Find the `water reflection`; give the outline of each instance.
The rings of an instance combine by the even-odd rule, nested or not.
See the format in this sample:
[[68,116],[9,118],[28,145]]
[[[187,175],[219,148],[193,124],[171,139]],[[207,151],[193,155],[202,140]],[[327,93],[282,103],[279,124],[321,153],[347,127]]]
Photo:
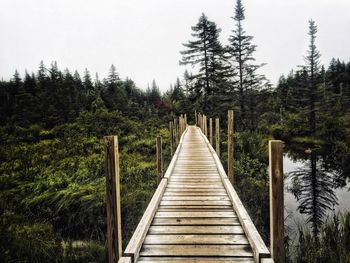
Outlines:
[[306,215],[306,221],[311,225],[313,233],[316,236],[323,221],[325,215],[330,211],[334,211],[334,207],[339,203],[335,191],[337,185],[333,175],[325,166],[321,158],[317,155],[316,151],[311,151],[306,152],[308,159],[303,166],[294,171],[290,172],[289,175],[291,179],[291,183],[288,188],[288,189],[295,197],[298,203],[298,207],[297,210],[302,214]]

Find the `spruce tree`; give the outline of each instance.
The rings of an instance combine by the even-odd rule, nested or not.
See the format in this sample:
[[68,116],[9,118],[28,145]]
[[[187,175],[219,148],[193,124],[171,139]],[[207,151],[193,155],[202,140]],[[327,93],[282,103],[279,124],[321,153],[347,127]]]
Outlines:
[[187,49],[180,52],[183,56],[182,61],[179,63],[185,65],[189,64],[197,68],[198,73],[192,76],[196,83],[191,90],[197,94],[196,99],[202,98],[205,112],[209,110],[209,101],[212,96],[221,92],[221,90],[224,86],[222,84],[227,76],[226,75],[228,69],[224,62],[225,60],[225,50],[222,46],[219,40],[219,35],[221,31],[214,22],[208,20],[204,13],[202,14],[197,24],[192,27],[193,32],[191,35],[195,38],[184,45]]
[[305,58],[306,65],[304,67],[308,74],[308,80],[309,114],[309,119],[310,133],[314,133],[316,129],[316,104],[318,100],[319,90],[319,86],[321,81],[320,76],[320,58],[321,54],[317,49],[315,43],[316,35],[317,31],[317,27],[314,21],[310,19],[309,24],[309,30],[308,34],[310,37],[309,49],[306,57]]
[[[243,28],[243,22],[245,18],[244,12],[245,10],[242,4],[241,0],[237,0],[235,8],[235,14],[233,18],[236,23],[232,34],[229,39],[230,44],[228,48],[231,59],[232,70],[233,72],[237,70],[237,75],[234,79],[233,84],[234,88],[238,90],[238,104],[240,112],[240,123],[242,128],[246,128],[248,125],[246,118],[249,117],[250,119],[254,116],[253,107],[251,107],[255,104],[254,97],[248,98],[249,95],[253,96],[254,94],[253,90],[257,90],[262,87],[265,77],[257,73],[257,70],[265,64],[254,64],[255,59],[253,55],[256,49],[256,45],[251,44],[253,37],[246,34]],[[249,110],[250,116],[246,115]]]

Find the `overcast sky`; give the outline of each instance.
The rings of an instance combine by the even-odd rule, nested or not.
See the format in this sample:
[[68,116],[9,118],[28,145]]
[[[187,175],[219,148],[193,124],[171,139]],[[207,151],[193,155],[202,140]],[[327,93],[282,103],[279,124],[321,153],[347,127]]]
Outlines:
[[[17,68],[22,75],[26,68],[29,72],[36,71],[41,60],[47,65],[56,60],[60,69],[68,68],[72,71],[76,69],[82,74],[87,67],[93,76],[97,71],[102,79],[106,77],[111,64],[115,65],[122,78],[131,77],[140,88],[144,88],[155,79],[162,91],[166,90],[175,80],[177,76],[182,76],[185,67],[178,65],[181,58],[179,51],[183,49],[182,44],[191,39],[191,26],[195,25],[202,11],[222,29],[221,39],[223,44],[227,44],[227,39],[234,27],[233,16],[235,0],[0,0],[0,78],[9,79]],[[328,64],[332,56],[346,61],[350,61],[350,0],[242,0],[246,10],[245,30],[254,37],[253,43],[258,45],[256,54],[257,62],[268,64],[260,70],[275,84],[282,73],[286,74],[293,68],[303,63],[303,57],[306,53],[308,42],[307,32],[309,18],[315,19],[318,27],[317,45],[322,55],[322,62]]]

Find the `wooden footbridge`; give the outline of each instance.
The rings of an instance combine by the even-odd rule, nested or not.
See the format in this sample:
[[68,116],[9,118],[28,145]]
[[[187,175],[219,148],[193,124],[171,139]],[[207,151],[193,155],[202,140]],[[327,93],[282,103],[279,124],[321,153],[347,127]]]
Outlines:
[[[271,247],[276,247],[274,259],[262,239],[241,202],[232,184],[224,169],[216,152],[205,135],[207,133],[206,116],[199,116],[198,121],[201,127],[187,125],[184,118],[180,119],[179,128],[182,134],[176,150],[165,174],[159,173],[159,185],[129,243],[122,254],[121,248],[120,227],[120,215],[113,218],[112,213],[118,214],[118,204],[113,208],[114,200],[118,199],[119,189],[107,204],[109,233],[108,244],[110,262],[142,262],[146,263],[153,262],[177,263],[182,262],[203,262],[207,263],[218,262],[284,262],[284,256],[279,255],[282,244],[276,244],[276,240],[281,237],[281,233],[273,234]],[[275,221],[271,231],[276,231],[276,225],[280,225],[281,218],[277,219],[277,214],[271,214]],[[106,172],[111,174],[111,169],[106,161]],[[209,137],[212,142],[212,130]],[[210,119],[210,129],[212,129],[212,124]],[[279,170],[276,175],[281,175]],[[277,206],[272,202],[272,206]]]

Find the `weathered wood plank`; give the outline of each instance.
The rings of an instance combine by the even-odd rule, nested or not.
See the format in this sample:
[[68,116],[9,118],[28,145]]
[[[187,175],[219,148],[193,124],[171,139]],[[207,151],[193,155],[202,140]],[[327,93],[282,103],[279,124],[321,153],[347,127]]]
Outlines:
[[140,257],[139,261],[137,262],[147,262],[147,263],[151,262],[164,263],[177,263],[181,262],[192,263],[239,263],[237,262],[251,263],[255,262],[254,259],[245,257],[246,258],[238,257],[214,257],[216,258],[210,257],[187,257],[189,256],[183,257],[152,257],[146,256],[148,257]]
[[214,201],[196,200],[165,200],[160,202],[160,205],[231,205],[231,203],[229,200],[219,201]]
[[164,234],[166,235],[147,235],[146,240],[145,238],[144,244],[162,245],[163,244],[194,244],[192,245],[199,244],[222,244],[241,245],[245,245],[250,244],[245,236],[246,235],[218,235],[214,234],[210,235],[203,234],[199,235],[200,234],[180,235],[170,235]]
[[228,225],[210,226],[188,226],[184,225],[176,226],[156,226],[152,225],[149,230],[149,234],[243,234],[244,232],[242,227],[238,225],[226,226]]
[[175,201],[179,200],[183,201],[185,200],[194,201],[198,200],[201,201],[227,201],[231,200],[227,197],[229,196],[163,196],[162,201]]
[[209,209],[207,210],[214,209],[218,210],[221,209],[225,209],[233,210],[232,206],[230,205],[184,205],[180,204],[182,205],[161,205],[158,207],[158,211],[160,211],[162,209]]
[[240,225],[238,218],[234,217],[230,218],[154,218],[152,225],[156,226],[159,225],[187,225],[191,226],[196,225],[200,225],[204,226],[211,225]]
[[236,217],[236,213],[232,211],[228,211],[230,212],[175,212],[157,212],[155,216],[156,217]]
[[252,257],[253,254],[249,245],[144,245],[140,253],[141,256],[225,256],[248,257]]
[[212,192],[204,192],[206,191],[200,192],[182,192],[166,191],[164,194],[164,196],[183,196],[181,195],[190,196],[225,196],[228,194],[224,191]]
[[118,262],[119,263],[131,263],[132,261],[131,257],[121,257]]

